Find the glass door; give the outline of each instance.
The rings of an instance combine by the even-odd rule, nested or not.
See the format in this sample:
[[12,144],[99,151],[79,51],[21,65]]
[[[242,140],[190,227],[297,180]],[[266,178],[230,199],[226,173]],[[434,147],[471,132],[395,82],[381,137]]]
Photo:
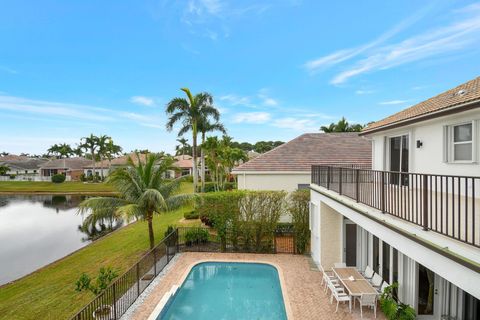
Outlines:
[[[408,135],[403,135],[390,138],[389,149],[389,153],[390,171],[397,172],[408,172],[409,168],[409,139]],[[408,175],[396,174],[390,174],[390,183],[392,184],[406,186],[404,185],[408,185]]]
[[417,309],[418,319],[438,319],[439,309],[440,309],[439,292],[440,283],[441,279],[432,271],[420,264],[418,264],[418,281],[417,302],[418,300]]

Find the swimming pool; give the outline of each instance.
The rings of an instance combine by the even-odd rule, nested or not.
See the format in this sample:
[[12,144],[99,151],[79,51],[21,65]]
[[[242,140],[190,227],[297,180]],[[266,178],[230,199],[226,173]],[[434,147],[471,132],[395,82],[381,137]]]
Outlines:
[[156,319],[161,320],[175,320],[186,319],[193,320],[216,319],[226,319],[230,320],[241,319],[273,319],[277,320],[287,319],[283,297],[277,269],[271,265],[258,263],[216,262],[204,262],[194,266],[181,286]]

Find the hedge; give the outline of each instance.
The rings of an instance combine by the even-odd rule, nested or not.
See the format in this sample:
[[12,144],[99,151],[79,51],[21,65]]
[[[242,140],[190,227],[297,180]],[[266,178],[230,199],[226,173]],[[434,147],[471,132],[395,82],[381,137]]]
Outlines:
[[54,183],[62,183],[66,180],[66,176],[62,174],[56,174],[51,177],[51,181]]

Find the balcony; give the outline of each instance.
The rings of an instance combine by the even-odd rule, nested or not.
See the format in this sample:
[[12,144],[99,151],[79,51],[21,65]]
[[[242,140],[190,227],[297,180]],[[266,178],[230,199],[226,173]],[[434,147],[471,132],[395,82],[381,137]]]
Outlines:
[[480,177],[393,172],[341,167],[321,166],[313,165],[312,170],[312,183],[330,190],[368,206],[379,210],[383,213],[388,214],[420,226],[426,231],[433,231],[476,247],[480,247]]

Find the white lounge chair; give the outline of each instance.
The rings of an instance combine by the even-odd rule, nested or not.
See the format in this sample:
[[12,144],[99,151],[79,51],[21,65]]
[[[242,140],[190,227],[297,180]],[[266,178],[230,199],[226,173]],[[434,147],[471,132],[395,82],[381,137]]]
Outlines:
[[352,309],[351,306],[351,297],[343,291],[332,290],[332,296],[330,300],[331,305],[333,301],[333,298],[335,298],[337,302],[336,309],[335,313],[338,312],[338,307],[340,302],[347,302],[347,300],[349,304],[349,308],[350,314]]
[[346,267],[346,263],[342,262],[336,262],[338,263],[334,263],[334,268],[341,268]]
[[381,287],[383,280],[381,276],[375,273],[371,281],[372,286],[378,289]]
[[356,300],[358,300],[360,305],[361,317],[362,319],[363,317],[363,307],[365,306],[373,308],[375,319],[376,317],[376,308],[377,302],[376,304],[377,299],[377,295],[375,294],[363,294],[359,297],[356,297]]

